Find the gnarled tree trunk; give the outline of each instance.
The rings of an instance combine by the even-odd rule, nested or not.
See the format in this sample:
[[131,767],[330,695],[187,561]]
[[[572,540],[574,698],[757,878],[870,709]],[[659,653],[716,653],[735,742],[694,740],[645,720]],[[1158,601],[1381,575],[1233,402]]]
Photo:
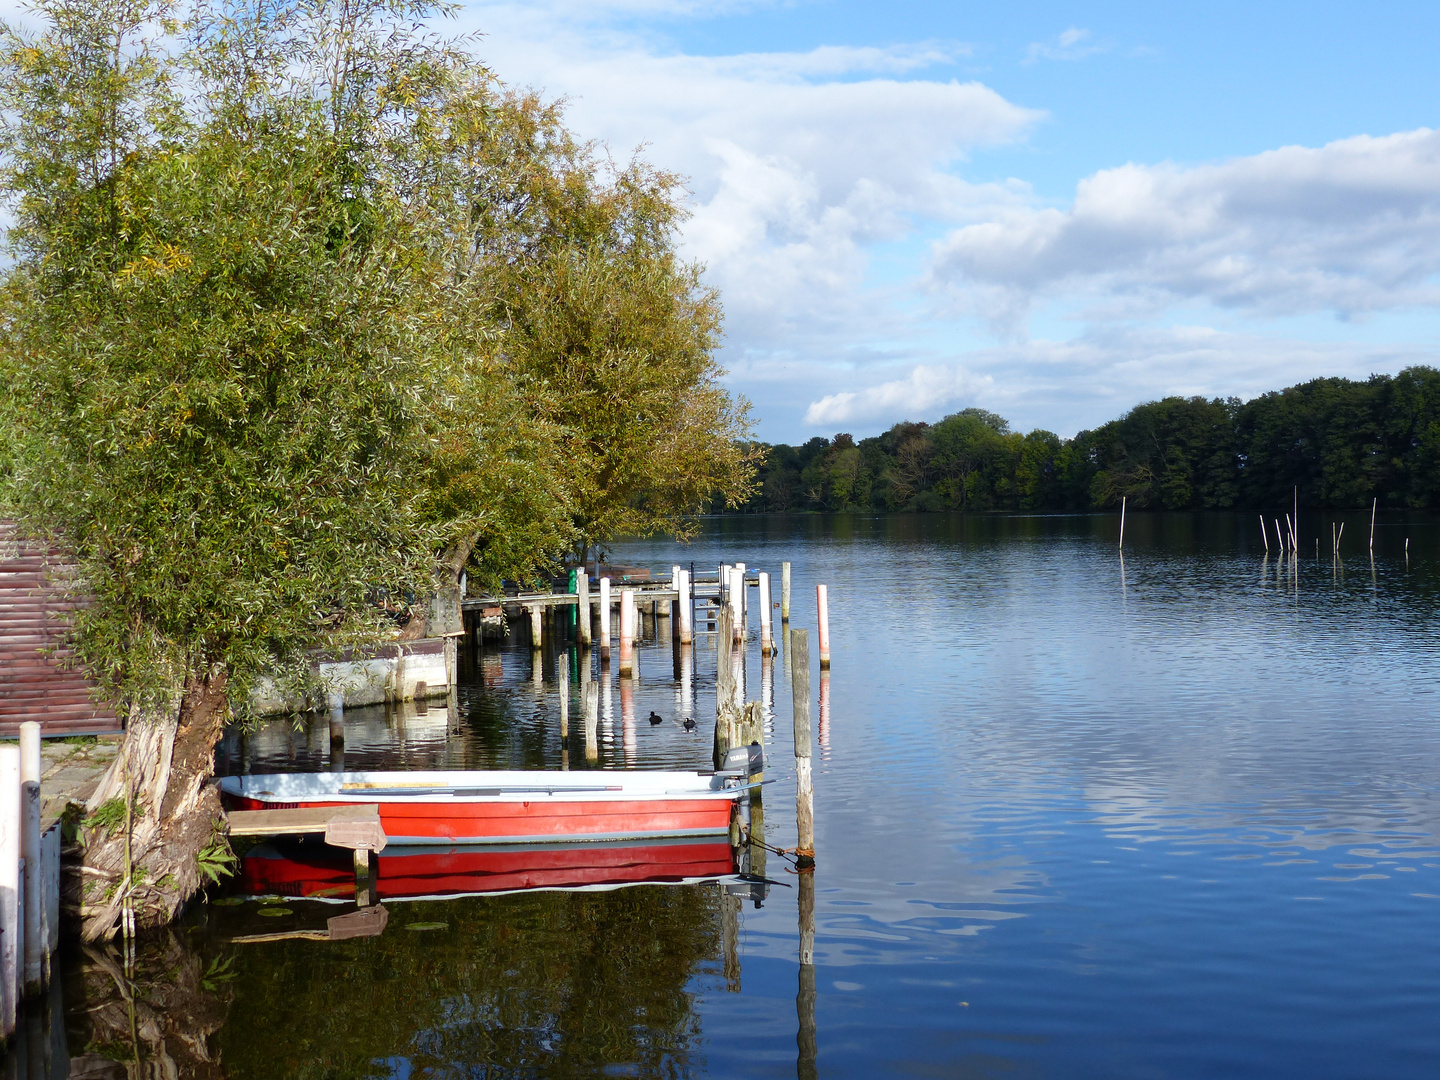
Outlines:
[[202,884],[198,857],[214,840],[221,813],[218,791],[206,783],[213,773],[214,749],[230,716],[225,675],[218,671],[188,682],[173,708],[163,715],[132,715],[118,754],[86,808],[88,814],[103,820],[82,830],[83,855],[79,903],[84,940],[110,939],[119,929],[127,897],[132,902],[137,928],[168,924]]

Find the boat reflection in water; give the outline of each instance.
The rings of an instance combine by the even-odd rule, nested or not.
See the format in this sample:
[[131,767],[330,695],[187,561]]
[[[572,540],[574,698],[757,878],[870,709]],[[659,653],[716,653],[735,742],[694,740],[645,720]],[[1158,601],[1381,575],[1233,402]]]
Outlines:
[[[748,881],[736,875],[732,851],[726,839],[704,837],[628,842],[473,847],[395,847],[377,856],[370,902],[434,899],[535,890],[598,890],[645,884],[680,884],[712,882],[749,887]],[[343,901],[355,899],[356,883],[349,851],[325,845],[317,839],[269,842],[250,849],[243,860],[236,889],[243,893]]]

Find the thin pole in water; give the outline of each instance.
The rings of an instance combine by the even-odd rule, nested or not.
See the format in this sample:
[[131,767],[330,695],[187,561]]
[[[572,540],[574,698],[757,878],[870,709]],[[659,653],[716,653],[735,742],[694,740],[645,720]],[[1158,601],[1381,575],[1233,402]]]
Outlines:
[[611,582],[608,576],[599,578],[599,592],[600,656],[602,668],[608,668],[610,659],[611,623]]
[[818,643],[820,667],[824,669],[830,668],[830,658],[828,614],[828,587],[823,584],[817,584]]
[[781,615],[782,623],[789,625],[790,617],[791,575],[791,562],[782,562],[782,584]]
[[1123,542],[1126,506],[1127,497],[1122,495],[1122,509],[1120,518],[1119,537],[1118,549],[1123,551]]
[[1262,533],[1262,539],[1264,543],[1264,548],[1267,555],[1268,555],[1268,528],[1264,525],[1263,514],[1259,516]]
[[1298,511],[1298,485],[1295,485],[1293,492],[1293,529],[1296,542],[1296,551],[1298,556],[1298,540],[1300,535]]
[[796,868],[803,871],[814,866],[814,809],[811,762],[810,689],[807,630],[795,629],[791,631],[790,650],[793,654],[792,695],[794,749],[796,761],[797,861]]
[[1378,495],[1372,502],[1372,518],[1370,531],[1369,544],[1370,551],[1373,553],[1375,525],[1376,521],[1376,514],[1378,507]]

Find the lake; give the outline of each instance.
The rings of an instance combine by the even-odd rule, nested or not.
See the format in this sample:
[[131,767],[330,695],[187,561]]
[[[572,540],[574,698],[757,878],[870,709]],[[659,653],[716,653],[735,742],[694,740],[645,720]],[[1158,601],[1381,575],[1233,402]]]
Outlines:
[[[1115,517],[787,516],[707,519],[693,544],[639,540],[616,545],[612,561],[668,571],[673,562],[711,573],[722,560],[772,571],[793,563],[793,626],[809,630],[815,736],[816,870],[807,886],[773,853],[763,867],[773,885],[654,884],[600,891],[514,891],[457,899],[396,898],[383,934],[343,941],[313,939],[346,904],[239,899],[198,907],[181,927],[146,939],[132,1005],[95,958],[71,956],[64,978],[69,1053],[96,1063],[133,1053],[126,1032],[169,1027],[178,1074],[238,1077],[1215,1077],[1433,1077],[1440,1065],[1440,524],[1433,516],[1381,521],[1370,557],[1367,515],[1349,515],[1340,563],[1328,553],[1331,515],[1301,522],[1301,559],[1267,556],[1253,515],[1130,515],[1121,560]],[[466,665],[459,709],[348,712],[345,767],[560,768],[585,768],[576,703],[562,748],[553,651],[536,679],[524,629]],[[712,637],[700,642],[686,696],[667,640],[643,642],[628,727],[613,674],[604,681],[599,768],[708,768],[717,663]],[[768,705],[765,838],[781,848],[795,845],[791,694],[785,658],[761,662],[753,591],[747,693]],[[324,720],[298,730],[278,721],[220,748],[221,768],[259,772],[329,767]],[[815,664],[815,583],[828,584],[833,667],[824,683]],[[797,960],[801,895],[813,885],[814,971]]]

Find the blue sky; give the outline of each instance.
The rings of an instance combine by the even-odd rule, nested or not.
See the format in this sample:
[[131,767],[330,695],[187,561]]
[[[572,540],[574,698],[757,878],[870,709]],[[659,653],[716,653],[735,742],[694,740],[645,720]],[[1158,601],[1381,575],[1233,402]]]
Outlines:
[[501,79],[570,97],[572,125],[623,155],[642,142],[653,161],[689,176],[695,204],[683,241],[726,301],[728,383],[753,401],[761,438],[788,442],[843,430],[866,436],[903,419],[933,419],[972,404],[995,410],[1024,430],[1043,426],[1067,436],[1165,393],[1248,396],[1322,374],[1353,377],[1440,360],[1440,138],[1434,48],[1440,40],[1440,4],[978,4],[689,0],[476,0],[459,17]]

